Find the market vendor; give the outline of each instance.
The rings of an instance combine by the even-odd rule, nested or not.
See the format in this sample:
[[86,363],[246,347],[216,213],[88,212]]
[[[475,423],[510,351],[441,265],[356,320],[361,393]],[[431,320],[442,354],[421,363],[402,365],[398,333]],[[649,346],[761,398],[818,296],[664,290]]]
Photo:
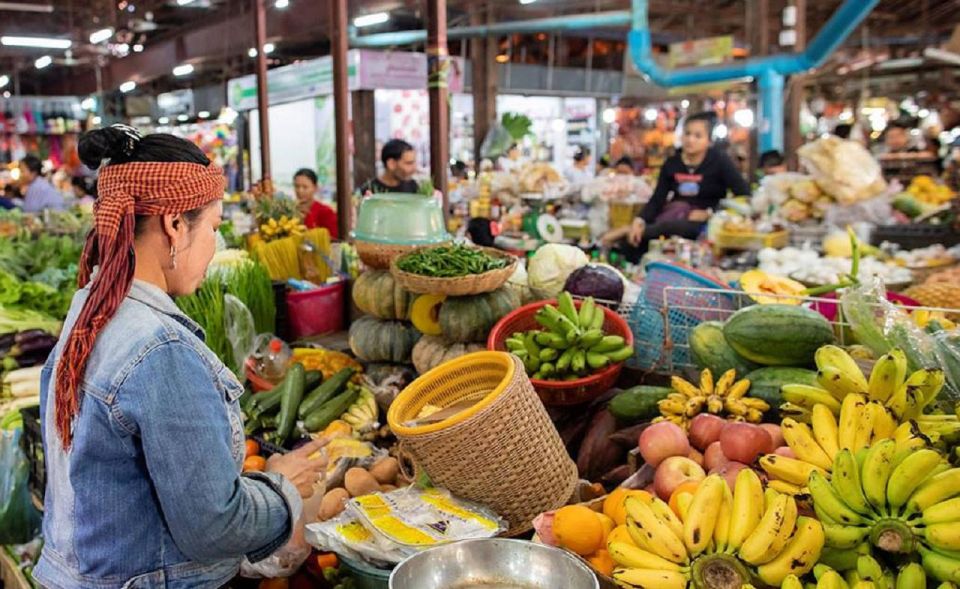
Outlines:
[[637,262],[646,251],[649,241],[660,237],[678,236],[688,239],[696,239],[703,230],[712,210],[730,193],[736,196],[750,196],[750,187],[733,162],[726,154],[711,145],[714,116],[711,112],[689,116],[684,123],[681,151],[667,159],[662,167],[654,194],[627,232],[626,243],[622,244],[623,253],[630,261]]
[[761,153],[759,160],[759,166],[762,176],[770,176],[776,174],[787,172],[787,163],[782,153],[777,150],[769,150]]
[[44,368],[41,381],[41,406],[47,482],[43,531],[45,544],[32,576],[43,586],[64,589],[102,588],[223,587],[236,575],[243,560],[260,561],[284,546],[299,524],[303,498],[311,495],[325,460],[308,458],[323,445],[318,441],[268,461],[265,472],[241,473],[246,443],[238,400],[244,388],[204,343],[202,329],[177,308],[172,297],[190,294],[198,288],[214,253],[225,184],[223,173],[191,142],[164,133],[141,137],[131,127],[115,126],[85,133],[79,140],[79,156],[91,169],[101,168],[94,224],[80,262],[81,290],[75,295],[58,344]]
[[316,198],[318,189],[318,177],[314,171],[306,168],[298,169],[294,176],[294,190],[300,212],[304,220],[304,224],[308,229],[319,228],[327,229],[331,239],[338,239],[338,221],[336,211]]
[[573,156],[573,161],[571,166],[565,170],[564,175],[567,181],[573,185],[578,186],[583,184],[595,177],[595,170],[591,164],[591,152],[589,148],[584,146],[579,146]]
[[40,213],[45,210],[62,210],[64,206],[63,196],[42,174],[42,161],[34,155],[27,155],[19,163],[20,180],[24,195],[22,209],[25,213]]
[[405,141],[398,139],[393,139],[384,144],[381,150],[381,162],[383,166],[383,173],[365,183],[359,190],[360,194],[365,196],[373,194],[390,192],[395,193],[418,193],[419,189],[418,184],[413,178],[417,171],[416,152],[413,146]]

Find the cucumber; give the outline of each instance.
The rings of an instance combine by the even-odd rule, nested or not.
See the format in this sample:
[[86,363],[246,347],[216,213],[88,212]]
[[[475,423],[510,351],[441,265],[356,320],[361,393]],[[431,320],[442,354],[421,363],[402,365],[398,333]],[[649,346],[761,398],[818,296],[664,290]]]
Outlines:
[[[296,421],[297,412],[303,398],[305,375],[304,366],[299,362],[290,367],[284,380],[285,388],[281,401],[279,414],[276,420],[277,440],[278,445],[283,445],[292,432]],[[268,423],[265,418],[264,423]]]
[[327,401],[332,398],[340,392],[353,376],[355,372],[353,368],[348,367],[343,369],[324,382],[307,396],[300,405],[297,411],[297,415],[302,419],[317,409]]
[[321,371],[317,370],[309,370],[305,372],[304,380],[305,378],[304,387],[305,390],[312,390],[321,384],[323,380],[323,375]]
[[608,409],[622,424],[631,424],[654,418],[660,414],[657,402],[666,398],[673,390],[668,387],[664,387],[640,385],[626,390],[618,394],[609,402]]
[[332,422],[340,417],[356,400],[359,396],[360,392],[359,388],[348,388],[346,391],[327,401],[314,411],[308,414],[304,419],[304,428],[309,432],[315,432],[323,430]]

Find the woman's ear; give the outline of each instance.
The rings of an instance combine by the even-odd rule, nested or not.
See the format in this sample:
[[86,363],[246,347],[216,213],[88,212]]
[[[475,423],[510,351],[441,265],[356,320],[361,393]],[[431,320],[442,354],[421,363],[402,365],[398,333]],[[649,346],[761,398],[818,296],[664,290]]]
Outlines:
[[182,215],[178,214],[173,215],[169,214],[163,214],[160,219],[161,228],[164,234],[172,245],[176,246],[182,237],[185,227],[185,223]]

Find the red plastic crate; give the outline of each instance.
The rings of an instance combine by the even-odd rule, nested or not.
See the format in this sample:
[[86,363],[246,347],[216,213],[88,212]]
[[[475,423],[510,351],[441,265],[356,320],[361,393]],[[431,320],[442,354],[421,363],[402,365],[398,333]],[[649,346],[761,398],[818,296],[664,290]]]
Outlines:
[[296,339],[341,331],[344,325],[344,282],[326,285],[314,290],[301,292],[288,292],[286,301],[288,318],[292,338]]

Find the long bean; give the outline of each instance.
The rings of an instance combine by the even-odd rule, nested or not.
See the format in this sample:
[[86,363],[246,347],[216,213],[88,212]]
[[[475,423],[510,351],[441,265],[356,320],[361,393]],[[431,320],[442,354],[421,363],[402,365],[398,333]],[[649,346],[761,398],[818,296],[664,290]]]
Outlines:
[[450,247],[442,246],[418,251],[403,257],[396,262],[400,270],[415,274],[433,277],[450,278],[482,273],[507,267],[508,261],[504,258],[494,257],[484,251],[460,245],[455,245]]

